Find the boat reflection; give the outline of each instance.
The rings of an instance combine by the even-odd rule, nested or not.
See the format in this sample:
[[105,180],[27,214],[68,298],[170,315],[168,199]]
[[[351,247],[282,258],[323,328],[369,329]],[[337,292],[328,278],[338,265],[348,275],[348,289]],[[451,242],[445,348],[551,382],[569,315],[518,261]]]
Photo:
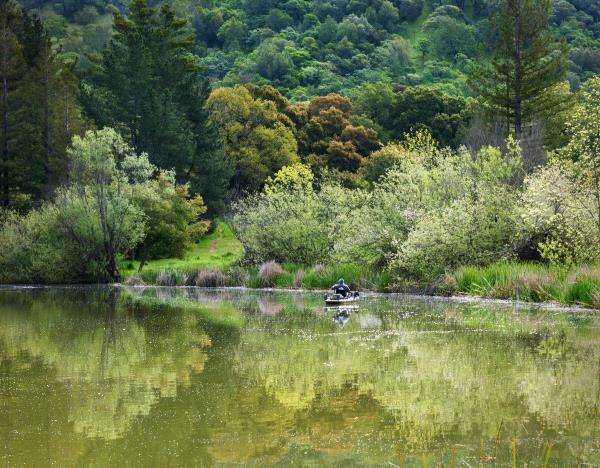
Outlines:
[[356,305],[351,306],[345,305],[347,306],[325,307],[326,312],[329,312],[333,314],[332,320],[337,323],[342,328],[350,318],[353,313],[358,311],[359,307]]

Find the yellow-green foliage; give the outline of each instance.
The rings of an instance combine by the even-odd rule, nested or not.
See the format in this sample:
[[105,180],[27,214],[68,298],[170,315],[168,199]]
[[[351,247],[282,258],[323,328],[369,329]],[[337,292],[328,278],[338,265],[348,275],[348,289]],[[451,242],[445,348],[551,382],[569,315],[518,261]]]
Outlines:
[[258,189],[265,180],[284,166],[299,162],[297,143],[293,131],[294,125],[286,115],[278,111],[274,102],[254,98],[245,86],[237,86],[233,88],[218,88],[211,93],[208,103],[211,113],[211,119],[216,126],[225,145],[224,149],[227,156],[234,161],[236,167],[234,182],[236,189]]

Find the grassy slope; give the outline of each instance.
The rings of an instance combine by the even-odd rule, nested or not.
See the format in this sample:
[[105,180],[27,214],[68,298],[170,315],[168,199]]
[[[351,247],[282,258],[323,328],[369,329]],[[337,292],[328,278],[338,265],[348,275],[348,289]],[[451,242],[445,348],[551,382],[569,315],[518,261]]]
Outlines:
[[[145,273],[156,273],[162,270],[187,270],[216,267],[226,268],[241,257],[243,253],[243,249],[241,244],[235,237],[227,224],[217,220],[215,230],[210,234],[206,236],[193,246],[186,254],[183,258],[171,258],[149,261],[145,263],[144,270]],[[136,274],[139,267],[139,262],[135,261],[124,262],[121,268],[125,279]]]

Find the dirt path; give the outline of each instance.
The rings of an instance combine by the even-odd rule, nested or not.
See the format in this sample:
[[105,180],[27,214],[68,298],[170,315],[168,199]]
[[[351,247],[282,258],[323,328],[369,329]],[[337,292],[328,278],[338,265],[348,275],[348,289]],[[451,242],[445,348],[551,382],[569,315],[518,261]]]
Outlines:
[[210,245],[209,250],[211,254],[216,254],[218,249],[218,245],[219,241],[223,238],[223,232],[221,228],[222,227],[218,227],[218,237],[212,241]]

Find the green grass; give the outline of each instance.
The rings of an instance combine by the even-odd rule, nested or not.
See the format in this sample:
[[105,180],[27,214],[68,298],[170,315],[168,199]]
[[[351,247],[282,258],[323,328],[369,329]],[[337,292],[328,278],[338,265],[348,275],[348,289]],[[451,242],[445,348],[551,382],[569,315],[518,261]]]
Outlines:
[[600,267],[590,266],[573,267],[569,270],[534,263],[520,262],[501,262],[482,267],[462,267],[453,274],[447,275],[442,288],[447,288],[447,292],[455,292],[491,298],[520,300],[530,302],[545,302],[549,301],[600,308]]
[[[273,286],[279,288],[325,289],[328,289],[342,277],[352,289],[361,290],[371,290],[384,291],[388,289],[390,282],[390,276],[386,273],[374,271],[368,267],[350,264],[340,264],[333,266],[327,266],[316,268],[293,264],[282,264],[284,272],[273,279]],[[258,268],[254,268],[249,271],[250,275],[249,287],[260,287],[261,283],[258,277]],[[298,284],[296,280],[299,270],[303,273],[300,278],[301,280]]]
[[[453,273],[446,275],[442,284],[433,293],[452,294],[459,293],[490,298],[520,300],[530,302],[555,302],[600,308],[600,266],[583,266],[566,270],[536,263],[518,262],[499,262],[483,267],[464,266]],[[259,278],[259,267],[240,267],[233,264],[243,256],[243,248],[227,224],[217,220],[215,230],[192,247],[183,258],[171,258],[147,262],[141,276],[146,283],[178,286],[185,285],[195,285],[195,279],[199,270],[217,268],[223,272],[227,285],[257,288],[266,286]],[[282,288],[327,289],[343,277],[352,289],[383,291],[398,290],[398,284],[403,283],[401,278],[392,278],[387,272],[375,270],[366,265],[342,264],[315,267],[286,263],[282,265],[283,272],[272,277],[270,287]],[[139,262],[131,261],[120,264],[124,279],[137,274]],[[422,291],[424,285],[412,285],[414,291],[420,286]]]
[[[160,271],[169,270],[181,272],[213,267],[226,268],[242,257],[243,251],[242,245],[236,238],[227,224],[217,219],[214,231],[203,238],[190,249],[183,258],[171,258],[147,261],[143,269],[143,277],[155,278]],[[125,261],[121,263],[120,269],[124,279],[136,275],[139,267],[139,261]]]

